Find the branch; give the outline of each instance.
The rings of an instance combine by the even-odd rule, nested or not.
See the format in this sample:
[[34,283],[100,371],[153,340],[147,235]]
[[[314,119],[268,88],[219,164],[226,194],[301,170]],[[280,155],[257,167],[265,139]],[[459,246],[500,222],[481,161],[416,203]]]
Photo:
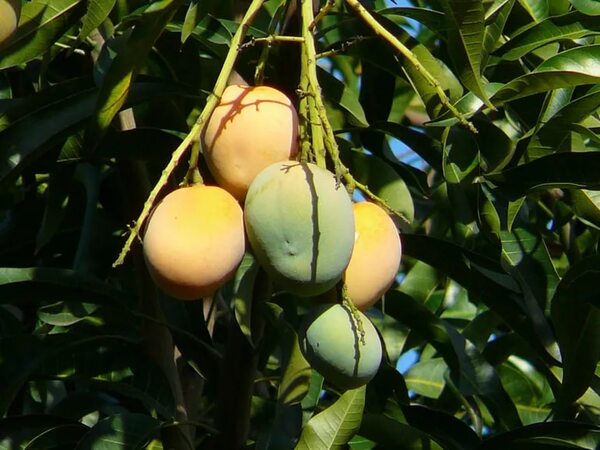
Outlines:
[[420,62],[416,56],[390,32],[384,27],[360,4],[359,0],[345,0],[348,5],[352,8],[375,33],[383,38],[408,60],[423,77],[435,90],[442,104],[458,119],[461,124],[472,132],[477,133],[475,126],[454,106],[446,95],[439,82]]
[[[239,48],[253,19],[263,4],[264,0],[253,0],[245,14],[233,38],[228,52],[212,92],[200,116],[186,137],[173,153],[159,180],[150,193],[137,220],[130,229],[128,237],[117,259],[113,264],[113,268],[122,264],[136,238],[140,236],[141,230],[151,211],[162,188],[166,185],[169,178],[192,143],[199,138],[206,122],[214,110],[226,86],[239,52]],[[199,145],[192,150],[190,157],[190,171],[196,170],[200,149]],[[190,176],[186,176],[187,179],[194,178],[194,173]]]

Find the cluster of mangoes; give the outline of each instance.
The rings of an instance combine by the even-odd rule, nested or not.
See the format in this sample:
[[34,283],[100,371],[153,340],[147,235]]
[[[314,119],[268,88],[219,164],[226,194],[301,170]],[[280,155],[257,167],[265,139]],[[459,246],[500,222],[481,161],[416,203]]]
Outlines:
[[[270,87],[233,85],[226,88],[201,136],[204,158],[218,186],[196,185],[180,188],[170,193],[157,205],[150,218],[143,238],[144,252],[148,268],[157,285],[171,296],[181,299],[195,299],[211,295],[234,275],[246,249],[246,238],[257,260],[276,286],[300,296],[333,298],[335,303],[319,306],[307,314],[300,331],[301,347],[308,362],[332,383],[343,389],[360,386],[373,377],[379,367],[382,351],[380,339],[375,328],[362,311],[373,305],[392,284],[400,265],[401,246],[398,232],[392,220],[381,207],[369,202],[353,203],[345,188],[330,171],[311,163],[295,161],[298,151],[298,116],[290,100],[282,92]],[[358,310],[337,301],[336,286],[343,278],[345,291]]]

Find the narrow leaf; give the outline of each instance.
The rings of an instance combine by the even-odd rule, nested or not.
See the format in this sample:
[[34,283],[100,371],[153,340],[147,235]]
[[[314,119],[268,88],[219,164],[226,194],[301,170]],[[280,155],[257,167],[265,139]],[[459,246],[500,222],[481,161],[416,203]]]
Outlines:
[[500,55],[503,59],[511,60],[515,60],[538,48],[551,43],[559,41],[580,39],[584,37],[600,34],[600,23],[596,18],[585,15],[577,11],[575,11],[561,16],[551,17],[511,37],[509,41],[497,50],[496,54]]
[[459,1],[443,0],[441,4],[445,13],[445,19],[452,24],[452,28],[448,31],[448,46],[450,54],[461,80],[468,89],[475,94],[490,108],[494,108],[487,96],[483,87],[484,83],[481,74],[481,62],[483,50],[484,30],[484,21],[483,2],[479,0],[463,0]]
[[491,98],[496,105],[505,102],[558,88],[577,86],[587,84],[596,84],[600,82],[600,45],[590,45],[566,50],[549,58],[542,63],[532,72],[521,76],[509,82]]

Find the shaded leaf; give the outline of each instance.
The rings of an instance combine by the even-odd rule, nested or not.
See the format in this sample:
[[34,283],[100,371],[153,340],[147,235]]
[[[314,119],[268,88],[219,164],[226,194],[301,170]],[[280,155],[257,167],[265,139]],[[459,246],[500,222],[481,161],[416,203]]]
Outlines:
[[111,416],[101,420],[85,435],[77,447],[77,450],[111,450],[117,448],[142,448],[152,440],[158,434],[160,427],[160,422],[152,417],[146,415],[134,413],[124,413]]
[[441,358],[432,358],[432,359],[421,361],[411,367],[405,377],[408,388],[425,397],[437,399],[441,394],[445,386],[445,382],[444,375],[447,370],[447,366]]
[[0,48],[0,70],[28,62],[43,55],[55,42],[83,13],[83,0],[36,0],[24,3],[16,34],[12,38],[7,45]]
[[573,265],[565,275],[559,284],[552,302],[551,312],[556,334],[562,357],[563,367],[563,384],[558,401],[557,409],[559,416],[565,414],[565,408],[580,397],[591,384],[600,356],[600,305],[597,287],[597,282],[600,271],[600,257],[595,256],[584,259]]
[[600,191],[593,191],[582,189],[580,190],[571,190],[571,196],[573,200],[573,209],[578,218],[600,229]]
[[361,127],[368,127],[368,122],[364,111],[357,95],[342,82],[328,72],[317,66],[317,74],[319,79],[319,83],[323,91],[323,96],[332,103],[339,106],[349,114],[348,120],[353,125]]
[[573,188],[600,189],[600,175],[595,168],[600,164],[600,152],[581,152],[579,153],[562,153],[546,156],[510,169],[485,175],[489,181],[502,188],[504,192],[515,199],[535,190],[557,188]]

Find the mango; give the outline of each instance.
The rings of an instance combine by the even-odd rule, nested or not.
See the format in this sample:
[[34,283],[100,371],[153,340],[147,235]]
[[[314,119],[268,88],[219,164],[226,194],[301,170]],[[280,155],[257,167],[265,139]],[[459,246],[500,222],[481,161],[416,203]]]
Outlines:
[[220,187],[199,185],[180,188],[168,194],[157,206],[150,217],[143,238],[143,250],[147,266],[154,281],[165,293],[177,299],[190,300],[212,295],[220,287],[232,277],[241,261],[245,251],[245,239],[242,209],[236,199]]
[[288,161],[274,164],[261,171],[250,186],[244,205],[246,229],[249,241],[258,261],[278,286],[300,296],[313,296],[324,292],[334,286],[340,279],[350,259],[354,242],[354,220],[351,201],[343,185],[337,183],[334,174],[313,164]]
[[373,324],[363,313],[356,311],[365,333],[362,338],[358,326],[358,322],[348,307],[341,304],[331,304],[318,307],[306,315],[300,328],[299,335],[301,350],[308,363],[328,381],[340,389],[353,389],[368,383],[376,374],[380,365],[382,357],[382,345],[378,334]]
[[256,175],[262,170],[275,162],[293,159],[298,151],[298,119],[296,111],[289,98],[281,92],[269,86],[260,86],[230,85],[225,90],[219,103],[212,114],[203,133],[203,153],[209,169],[218,184],[239,200],[243,200],[250,184]]
[[21,10],[21,0],[0,0],[0,46],[13,35],[17,28]]
[[348,296],[359,309],[366,310],[379,300],[392,284],[398,272],[402,253],[402,248],[399,233],[393,221],[384,209],[374,203],[366,202],[360,202],[353,205],[355,225],[355,241],[352,256],[344,274],[344,278]]

